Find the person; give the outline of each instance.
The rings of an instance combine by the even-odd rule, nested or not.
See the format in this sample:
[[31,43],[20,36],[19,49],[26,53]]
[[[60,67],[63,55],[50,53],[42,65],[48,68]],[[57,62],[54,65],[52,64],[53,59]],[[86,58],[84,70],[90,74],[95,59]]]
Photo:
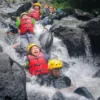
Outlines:
[[55,12],[55,8],[51,5],[49,6],[50,14],[53,14]]
[[28,13],[25,12],[20,15],[20,18],[17,19],[16,23],[16,27],[19,28],[20,38],[21,36],[20,42],[21,40],[20,45],[21,47],[23,52],[22,56],[26,56],[27,52],[27,47],[29,44],[30,43],[38,43],[39,44],[38,40],[35,38],[34,29],[35,20],[28,16]]
[[48,67],[48,63],[47,63],[49,59],[50,58],[48,54],[42,52],[40,48],[37,44],[29,44],[27,50],[28,53],[26,62],[26,66],[28,69],[29,73],[33,76],[39,76],[44,75],[49,73]]
[[40,85],[42,85],[46,84],[47,86],[51,86],[58,89],[64,88],[72,86],[72,84],[70,78],[69,78],[66,76],[62,76],[60,75],[60,71],[62,67],[63,64],[60,60],[56,59],[52,59],[50,60],[49,60],[48,64],[49,74],[42,79],[41,80]]
[[94,100],[94,99],[90,92],[84,87],[80,87],[76,89],[76,88],[72,83],[69,77],[62,75],[61,74],[61,70],[63,66],[63,65],[62,61],[61,61],[57,59],[52,59],[50,60],[49,60],[48,64],[49,74],[43,77],[39,80],[39,84],[42,86],[43,85],[45,85],[49,87],[53,87],[57,89],[58,92],[62,92],[60,91],[67,92],[73,92],[86,97],[87,98]]
[[41,9],[39,8],[41,8],[41,4],[38,2],[33,4],[33,10],[32,8],[29,12],[29,16],[33,18],[37,21],[41,20],[40,19],[40,17],[43,13]]
[[44,17],[49,16],[50,12],[48,3],[47,5],[46,3],[43,8],[43,14],[41,19],[46,18]]

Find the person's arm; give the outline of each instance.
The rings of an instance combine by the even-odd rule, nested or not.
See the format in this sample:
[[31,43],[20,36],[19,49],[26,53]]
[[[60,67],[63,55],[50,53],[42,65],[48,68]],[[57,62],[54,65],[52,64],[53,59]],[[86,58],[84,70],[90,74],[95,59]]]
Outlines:
[[18,16],[16,23],[16,27],[19,28],[21,21],[19,17]]
[[41,8],[40,13],[42,16],[43,14],[43,10]]
[[32,18],[32,22],[34,25],[36,21]]
[[50,55],[46,53],[45,52],[44,56],[47,62],[48,62],[49,58],[50,60]]
[[26,69],[27,69],[29,65],[29,61],[27,57],[25,59],[25,64],[24,65]]
[[76,88],[71,82],[70,78],[66,76],[64,77],[63,78],[65,82],[67,87],[62,89],[57,90],[59,91],[64,92],[73,92]]

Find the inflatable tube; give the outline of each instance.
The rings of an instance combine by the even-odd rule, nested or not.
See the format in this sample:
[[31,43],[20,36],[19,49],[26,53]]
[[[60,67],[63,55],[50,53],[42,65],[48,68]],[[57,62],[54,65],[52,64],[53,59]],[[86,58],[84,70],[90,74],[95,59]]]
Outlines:
[[88,90],[84,87],[80,87],[78,88],[73,92],[75,93],[83,96],[89,99],[94,100],[96,100],[94,98]]
[[41,44],[41,46],[43,49],[44,50],[47,52],[49,52],[51,46],[53,42],[53,34],[51,32],[47,31],[45,33],[41,34],[39,39]]

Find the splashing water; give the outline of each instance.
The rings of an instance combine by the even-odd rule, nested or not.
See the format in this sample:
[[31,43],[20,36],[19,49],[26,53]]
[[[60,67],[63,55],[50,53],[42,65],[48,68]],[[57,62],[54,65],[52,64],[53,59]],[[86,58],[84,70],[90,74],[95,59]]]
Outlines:
[[[62,73],[64,74],[69,77],[70,77],[70,80],[71,78],[73,84],[77,87],[84,86],[88,88],[88,89],[92,94],[95,98],[96,100],[99,97],[100,93],[100,88],[99,90],[100,83],[100,79],[98,78],[92,78],[92,77],[98,69],[96,68],[94,63],[92,59],[86,58],[88,59],[84,58],[80,57],[81,58],[70,58],[68,54],[67,48],[66,47],[62,41],[63,40],[57,39],[59,38],[54,37],[53,46],[52,44],[50,55],[51,53],[51,57],[56,57],[61,60],[68,63],[70,67]],[[28,100],[35,100],[35,98],[39,98],[38,100],[41,98],[38,97],[44,98],[40,100],[46,100],[44,99],[51,100],[52,100],[53,95],[54,95],[57,90],[51,87],[50,88],[44,87],[46,86],[41,87],[37,84],[35,80],[37,78],[35,77],[31,77],[32,82],[27,82],[26,86],[28,98]],[[11,45],[7,45],[5,42],[1,41],[0,40],[0,45],[2,46],[5,53],[6,53],[13,59],[19,63],[21,63],[21,59],[18,58],[18,56],[15,51],[12,47]],[[76,94],[71,93],[67,92],[62,92],[63,96],[64,94],[65,100],[73,100],[73,97],[76,100],[89,100],[85,98]],[[42,25],[38,26],[38,23],[37,25],[36,32],[40,34],[42,34],[41,32],[43,31],[43,27],[41,26]],[[68,20],[69,22],[70,20],[72,23],[73,17],[72,20],[71,19],[66,19],[67,20],[66,22],[66,24]],[[74,24],[74,28],[75,27],[78,25]],[[3,31],[1,32],[0,33],[6,33]],[[65,21],[65,20],[64,18],[63,20]],[[72,26],[72,24],[69,25]],[[80,20],[78,23],[79,24]],[[47,95],[46,97],[44,96]],[[87,40],[88,42],[88,39]]]
[[[70,67],[71,68],[67,68],[69,69],[63,71],[63,75],[64,74],[69,77],[70,77],[71,80],[74,86],[75,84],[76,88],[78,87],[85,86],[90,92],[90,94],[91,92],[93,96],[96,100],[99,97],[100,93],[100,89],[98,88],[100,84],[100,79],[98,78],[92,78],[92,77],[98,69],[99,68],[96,68],[92,58],[87,58],[91,56],[88,56],[91,54],[89,49],[90,45],[90,43],[88,37],[85,37],[86,43],[85,45],[88,47],[86,47],[87,55],[88,57],[86,58],[81,58],[83,57],[77,58],[70,58],[68,54],[67,48],[66,47],[63,43],[62,40],[58,39],[59,38],[54,37],[53,45],[52,45],[50,53],[52,58],[57,58],[68,63]],[[27,91],[30,92],[28,91],[32,91],[36,90],[39,94],[40,93],[42,89],[42,94],[45,94],[45,92],[48,94],[53,93],[55,93],[53,89],[50,90],[50,92],[48,88],[44,86],[45,87],[41,88],[36,84],[30,85],[30,83],[28,83],[27,86]],[[74,18],[68,17],[70,18],[66,18],[62,20],[61,19],[61,23],[65,22],[67,23],[66,26],[73,27],[75,28],[76,27],[80,24],[84,22],[77,20]],[[65,97],[65,100],[68,100],[69,97],[69,100],[73,100],[73,97],[76,100],[89,100],[84,97],[80,96],[79,95],[67,92],[66,94],[66,92],[62,92]],[[48,90],[50,93],[47,92],[47,90]],[[51,98],[53,95],[50,95]],[[49,100],[50,100],[50,98],[48,99]],[[33,99],[28,99],[31,100]],[[32,89],[29,89],[30,88]]]
[[50,50],[51,58],[57,58],[61,60],[66,62],[68,57],[69,57],[67,49],[65,45],[62,41],[62,40],[55,37],[54,36],[53,45],[51,47],[51,52]]

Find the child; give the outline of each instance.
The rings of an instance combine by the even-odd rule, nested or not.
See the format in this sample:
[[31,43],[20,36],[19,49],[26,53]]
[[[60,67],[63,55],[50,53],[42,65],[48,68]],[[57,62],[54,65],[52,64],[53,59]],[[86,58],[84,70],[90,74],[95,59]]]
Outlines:
[[29,16],[33,18],[37,21],[41,20],[40,19],[40,17],[42,14],[43,13],[42,10],[40,10],[41,5],[40,5],[39,1],[38,3],[34,3],[33,6],[33,10],[32,8],[29,12]]
[[35,20],[28,16],[28,13],[25,12],[20,15],[20,18],[17,19],[16,23],[16,27],[19,28],[20,38],[21,36],[21,41],[20,45],[23,51],[22,57],[23,56],[25,56],[27,51],[27,47],[29,43],[33,43],[34,41],[33,42],[34,38],[34,28]]
[[28,49],[27,47],[28,54],[27,59],[28,57],[28,61],[26,62],[26,66],[28,66],[29,73],[32,75],[38,76],[39,75],[44,75],[49,73],[48,66],[47,62],[48,64],[49,55],[45,54],[42,52],[41,51],[39,46],[35,44],[29,44]]

